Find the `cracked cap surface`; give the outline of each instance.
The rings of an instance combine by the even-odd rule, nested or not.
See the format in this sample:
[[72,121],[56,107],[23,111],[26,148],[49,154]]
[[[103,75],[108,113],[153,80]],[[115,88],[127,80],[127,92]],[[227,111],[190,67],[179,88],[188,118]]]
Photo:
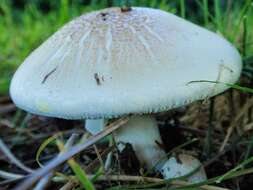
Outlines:
[[228,88],[223,84],[218,84],[198,82],[191,83],[191,81],[207,80],[228,83],[235,83],[241,74],[241,57],[235,48],[223,38],[216,34],[164,11],[148,8],[133,8],[124,12],[119,8],[110,8],[85,14],[67,23],[27,57],[18,69],[11,82],[10,93],[13,100],[17,106],[31,113],[69,119],[112,117],[133,113],[148,113],[162,111],[177,107],[218,94]]

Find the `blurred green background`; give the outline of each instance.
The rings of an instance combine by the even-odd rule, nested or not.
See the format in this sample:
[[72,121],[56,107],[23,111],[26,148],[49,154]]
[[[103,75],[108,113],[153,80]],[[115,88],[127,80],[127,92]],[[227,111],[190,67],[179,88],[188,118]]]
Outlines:
[[148,0],[75,0],[0,0],[0,94],[7,94],[10,80],[12,75],[17,67],[25,58],[30,52],[66,22],[75,17],[90,11],[115,6],[122,6],[130,2],[132,6],[139,6],[152,7],[171,12],[187,19],[195,23],[203,26],[224,36],[236,46],[240,51],[245,62],[244,73],[247,77],[253,76],[253,69],[251,68],[253,49],[253,21],[252,0]]

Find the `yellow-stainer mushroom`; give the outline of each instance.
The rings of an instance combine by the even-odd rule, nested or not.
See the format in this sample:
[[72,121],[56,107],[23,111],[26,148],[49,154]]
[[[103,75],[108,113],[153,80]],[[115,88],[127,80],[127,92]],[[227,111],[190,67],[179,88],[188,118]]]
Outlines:
[[[85,14],[69,22],[29,55],[18,69],[11,82],[10,93],[13,100],[17,106],[31,113],[47,116],[69,119],[86,119],[86,128],[94,134],[104,126],[104,119],[113,118],[131,114],[137,115],[146,114],[145,116],[133,116],[125,127],[115,133],[117,142],[128,141],[132,144],[141,162],[151,168],[165,153],[156,145],[155,140],[160,141],[160,137],[155,120],[148,114],[165,111],[216,95],[229,88],[223,83],[235,83],[240,76],[242,64],[240,55],[237,51],[227,40],[216,34],[167,12],[149,8],[134,7],[126,9],[116,8],[109,8]],[[216,81],[219,83],[197,82],[191,82],[201,80]],[[156,166],[156,170],[161,171],[162,164]],[[144,138],[141,144],[140,137]]]

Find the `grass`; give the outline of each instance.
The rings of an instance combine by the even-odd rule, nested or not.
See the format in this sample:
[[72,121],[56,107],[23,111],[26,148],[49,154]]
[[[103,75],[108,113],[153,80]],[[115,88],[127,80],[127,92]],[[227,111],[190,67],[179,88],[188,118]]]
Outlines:
[[[105,1],[91,0],[88,4],[80,3],[83,1],[73,0],[48,1],[49,9],[40,9],[38,3],[28,3],[22,8],[14,7],[12,1],[4,0],[0,0],[0,7],[0,95],[7,95],[10,81],[13,74],[16,69],[22,62],[28,54],[66,22],[77,16],[90,11],[112,6],[121,6],[125,3],[130,3],[134,6],[144,6],[157,8],[174,13],[193,22],[209,29],[222,35],[235,45],[241,53],[244,62],[243,77],[250,81],[253,79],[253,17],[252,0],[238,1],[226,0],[228,1],[214,0],[196,0],[191,4],[186,0],[180,0],[176,1],[168,0],[153,0],[147,1],[137,0],[121,1],[117,0]],[[235,168],[218,177],[212,178],[203,183],[182,188],[185,189],[195,189],[201,185],[217,183],[227,179],[235,178],[244,174],[253,173],[252,168],[248,168],[252,162],[251,152],[253,145],[253,138],[250,137],[244,152],[241,152],[242,156],[234,163]],[[94,189],[94,186],[90,182],[82,169],[73,158],[69,163],[76,176],[84,187],[79,186],[78,188]],[[252,88],[244,86],[226,84],[231,87],[244,92],[251,93],[253,92]],[[211,139],[213,131],[209,130],[205,147],[209,147],[208,154],[212,152],[211,148],[214,142]],[[55,137],[53,137],[43,142],[38,152],[37,161],[39,160],[39,156],[46,147]],[[140,188],[146,189],[156,187],[162,184],[153,184],[153,187],[144,184]],[[130,187],[115,186],[110,189],[127,189]],[[63,150],[63,145],[58,141],[59,146]],[[235,136],[240,139],[244,134]],[[237,149],[234,144],[232,149]],[[249,81],[246,85],[250,84]]]
[[[80,165],[73,159],[75,158],[71,158],[67,161],[73,171],[75,175],[79,180],[83,187],[84,188],[87,190],[95,190],[95,188],[91,181],[88,179],[87,175]],[[59,148],[61,152],[66,152],[66,149],[64,147],[64,143],[63,145],[62,141],[58,140],[56,141],[58,148]]]

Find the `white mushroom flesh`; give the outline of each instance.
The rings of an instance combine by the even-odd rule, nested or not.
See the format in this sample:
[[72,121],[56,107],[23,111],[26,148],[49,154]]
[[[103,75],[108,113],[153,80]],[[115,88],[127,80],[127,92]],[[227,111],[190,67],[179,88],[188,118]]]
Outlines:
[[164,163],[165,160],[167,160],[166,153],[159,147],[159,143],[161,143],[161,139],[156,120],[150,116],[132,116],[127,124],[126,124],[114,133],[115,140],[117,144],[119,151],[122,151],[124,148],[126,143],[130,143],[132,146],[141,164],[149,169],[154,169],[157,171],[159,171]]
[[184,176],[192,173],[193,174],[188,177],[187,176],[187,180],[192,183],[198,183],[207,180],[206,174],[204,169],[200,161],[192,156],[185,154],[180,154],[175,157],[176,156],[174,156],[168,159],[166,163],[163,166],[161,172],[165,180],[166,179],[170,179]]

